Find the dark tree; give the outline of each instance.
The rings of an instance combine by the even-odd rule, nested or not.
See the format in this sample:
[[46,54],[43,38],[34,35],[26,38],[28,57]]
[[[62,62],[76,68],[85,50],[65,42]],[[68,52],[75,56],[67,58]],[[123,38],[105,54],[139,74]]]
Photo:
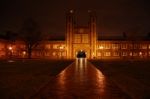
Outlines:
[[32,50],[43,40],[43,36],[42,33],[41,33],[38,25],[33,19],[29,18],[30,19],[25,20],[22,27],[20,32],[21,34],[20,33],[21,39],[25,42],[26,48],[26,50],[28,54],[28,58],[31,58],[32,56]]
[[149,40],[150,38],[150,32],[148,32],[147,37]]

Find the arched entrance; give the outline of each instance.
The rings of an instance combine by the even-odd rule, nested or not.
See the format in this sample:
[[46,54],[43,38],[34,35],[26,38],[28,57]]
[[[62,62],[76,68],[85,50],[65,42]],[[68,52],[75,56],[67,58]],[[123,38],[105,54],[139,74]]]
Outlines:
[[86,58],[86,52],[82,50],[79,50],[77,53],[76,57],[79,58]]

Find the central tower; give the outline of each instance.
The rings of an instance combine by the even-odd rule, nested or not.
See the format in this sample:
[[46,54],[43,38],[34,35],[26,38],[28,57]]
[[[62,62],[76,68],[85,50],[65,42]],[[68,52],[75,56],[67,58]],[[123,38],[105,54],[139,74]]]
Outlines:
[[66,23],[66,43],[67,53],[67,57],[68,59],[72,59],[76,58],[77,52],[81,51],[83,50],[86,54],[87,58],[89,58],[90,59],[95,57],[96,55],[96,44],[97,40],[96,23],[96,17],[95,13],[90,11],[88,12],[89,14],[89,21],[87,25],[83,26],[77,25],[76,22],[75,18],[75,14],[73,10],[69,10],[71,11],[67,12]]

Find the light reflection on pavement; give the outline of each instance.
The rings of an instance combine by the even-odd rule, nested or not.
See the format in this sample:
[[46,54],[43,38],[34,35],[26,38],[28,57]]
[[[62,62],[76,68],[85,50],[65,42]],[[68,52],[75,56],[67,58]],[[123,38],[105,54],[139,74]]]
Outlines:
[[85,59],[76,59],[76,62],[75,62],[69,66],[53,79],[51,80],[49,84],[44,87],[37,95],[32,98],[36,99],[131,99],[116,86],[113,82],[109,80],[97,69],[90,63]]

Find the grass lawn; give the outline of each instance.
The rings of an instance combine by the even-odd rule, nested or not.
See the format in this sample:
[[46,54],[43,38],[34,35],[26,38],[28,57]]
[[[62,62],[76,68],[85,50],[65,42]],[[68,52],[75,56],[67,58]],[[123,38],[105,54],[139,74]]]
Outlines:
[[11,61],[1,60],[0,63],[0,99],[27,99],[31,96],[33,95],[41,89],[44,85],[48,83],[50,78],[54,77],[73,62],[73,60],[23,60],[25,61],[19,60]]
[[150,99],[150,61],[134,61],[122,60],[118,61],[102,60],[92,60],[91,62],[99,69],[103,72],[103,74],[110,78],[113,81],[125,92],[130,95],[133,99]]

